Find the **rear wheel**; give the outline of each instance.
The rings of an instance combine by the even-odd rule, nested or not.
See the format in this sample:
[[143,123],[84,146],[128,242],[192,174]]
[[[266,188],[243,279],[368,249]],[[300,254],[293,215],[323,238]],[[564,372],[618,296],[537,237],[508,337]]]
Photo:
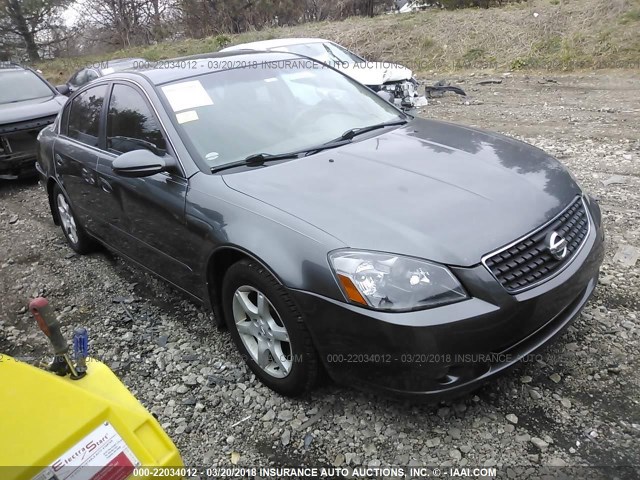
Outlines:
[[78,222],[72,209],[68,199],[58,185],[55,185],[52,192],[54,204],[56,209],[60,225],[67,242],[72,249],[78,253],[83,254],[90,252],[95,246],[93,241]]
[[319,362],[309,334],[304,324],[302,316],[285,288],[260,264],[252,260],[243,260],[231,266],[224,277],[222,297],[224,314],[233,340],[249,367],[262,382],[274,391],[287,396],[297,396],[309,392],[315,384],[318,376]]

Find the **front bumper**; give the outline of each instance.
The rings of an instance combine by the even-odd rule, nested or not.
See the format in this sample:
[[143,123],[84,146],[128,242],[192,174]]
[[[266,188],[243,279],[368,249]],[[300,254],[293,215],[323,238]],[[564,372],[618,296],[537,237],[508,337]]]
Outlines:
[[460,395],[477,388],[487,380],[524,359],[560,334],[580,312],[594,291],[604,254],[604,239],[598,207],[591,207],[593,225],[582,249],[561,273],[533,289],[514,295],[507,293],[484,266],[452,269],[472,296],[469,300],[433,309],[400,313],[393,313],[370,310],[298,290],[291,291],[303,312],[320,357],[330,376],[339,383],[393,395],[412,396],[436,400]]
[[53,123],[56,115],[45,117],[19,123],[0,125],[0,179],[10,180],[11,179],[34,177],[37,173],[35,165],[36,160],[37,138],[38,134],[42,128]]
[[22,152],[18,155],[0,155],[0,179],[7,180],[34,177],[37,173],[35,165],[36,158],[35,145],[34,146],[34,150],[29,152]]
[[370,86],[371,89],[376,92],[385,92],[391,96],[391,103],[402,109],[407,110],[413,109],[414,107],[425,106],[427,103],[426,98],[418,93],[419,83],[413,79],[401,80],[403,81],[388,82],[382,85]]

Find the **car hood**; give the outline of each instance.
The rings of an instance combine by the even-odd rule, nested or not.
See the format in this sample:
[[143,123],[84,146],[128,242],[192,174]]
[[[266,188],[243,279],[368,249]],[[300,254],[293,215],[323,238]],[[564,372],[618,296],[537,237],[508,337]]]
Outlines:
[[68,98],[62,95],[52,96],[13,103],[4,104],[0,104],[0,124],[7,124],[21,122],[57,114]]
[[289,213],[336,237],[349,247],[405,254],[453,265],[468,266],[479,263],[482,256],[525,235],[554,217],[581,192],[565,168],[557,161],[537,148],[503,136],[441,122],[415,119],[403,127],[338,148],[300,159],[225,175],[224,179],[229,187]]
[[404,66],[384,62],[364,62],[360,63],[337,63],[336,68],[357,81],[368,86],[377,86],[389,82],[408,80],[412,79],[412,71]]

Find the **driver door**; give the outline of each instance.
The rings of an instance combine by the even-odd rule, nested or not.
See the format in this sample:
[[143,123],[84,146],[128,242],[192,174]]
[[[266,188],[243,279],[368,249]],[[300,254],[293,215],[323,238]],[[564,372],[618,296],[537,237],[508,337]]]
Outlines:
[[184,254],[183,245],[185,236],[185,205],[188,182],[179,168],[142,178],[130,178],[122,177],[113,172],[112,163],[121,154],[138,149],[147,149],[160,156],[173,155],[159,121],[141,90],[131,84],[114,83],[110,94],[106,118],[105,147],[98,161],[98,183],[105,229],[103,240],[114,248],[183,289],[188,283],[193,271],[180,259]]

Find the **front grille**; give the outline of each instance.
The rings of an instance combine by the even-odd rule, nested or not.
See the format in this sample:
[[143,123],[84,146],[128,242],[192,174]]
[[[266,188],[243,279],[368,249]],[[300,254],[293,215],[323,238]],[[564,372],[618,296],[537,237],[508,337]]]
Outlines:
[[[548,224],[521,240],[485,257],[482,261],[485,265],[508,292],[513,293],[523,291],[549,279],[555,275],[567,265],[578,251],[587,237],[589,230],[589,218],[582,197],[578,197],[564,211]],[[554,231],[567,241],[567,254],[563,259],[559,260],[552,256],[546,243],[546,237]]]
[[6,135],[11,133],[24,131],[31,130],[35,130],[39,131],[43,128],[51,124],[55,121],[57,115],[55,114],[49,116],[38,118],[33,119],[25,121],[8,124],[0,125],[0,134]]
[[41,129],[53,123],[56,119],[56,115],[48,116],[15,123],[0,125],[0,161],[14,161],[12,162],[35,160],[36,152],[37,137]]

